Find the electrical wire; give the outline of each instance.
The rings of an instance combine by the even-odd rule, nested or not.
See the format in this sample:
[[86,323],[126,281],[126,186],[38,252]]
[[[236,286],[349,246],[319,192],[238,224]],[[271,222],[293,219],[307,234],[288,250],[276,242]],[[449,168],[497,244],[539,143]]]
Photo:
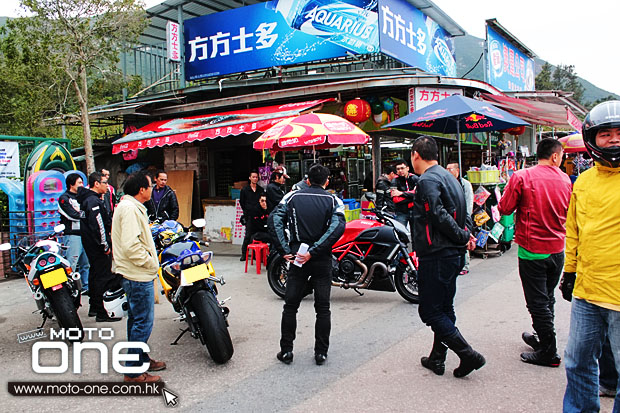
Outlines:
[[473,71],[480,62],[482,58],[484,53],[481,53],[481,54],[478,59],[474,66],[466,73],[462,76],[461,75],[461,79],[465,78],[465,76],[466,76]]

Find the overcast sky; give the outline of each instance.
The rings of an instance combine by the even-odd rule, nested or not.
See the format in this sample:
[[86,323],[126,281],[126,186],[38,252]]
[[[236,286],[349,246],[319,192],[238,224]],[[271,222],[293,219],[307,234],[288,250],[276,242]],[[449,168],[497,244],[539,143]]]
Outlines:
[[[620,23],[620,0],[591,0],[587,1],[567,0],[560,2],[544,0],[519,0],[515,1],[495,0],[431,0],[456,21],[467,33],[481,38],[485,38],[484,29],[486,19],[496,18],[498,22],[541,58],[553,64],[573,64],[578,75],[599,87],[620,95],[620,39],[618,27]],[[0,0],[0,16],[17,16],[18,0]],[[161,0],[146,0],[147,8],[159,3]]]

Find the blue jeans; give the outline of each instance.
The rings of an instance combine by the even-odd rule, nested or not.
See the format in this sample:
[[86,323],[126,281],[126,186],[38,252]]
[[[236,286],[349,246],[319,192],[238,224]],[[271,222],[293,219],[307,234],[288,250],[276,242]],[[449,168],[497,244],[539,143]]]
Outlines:
[[[600,411],[599,390],[599,361],[606,335],[608,336],[613,354],[620,355],[620,312],[611,310],[589,303],[582,299],[574,298],[572,302],[570,328],[567,346],[565,352],[565,364],[567,379],[567,385],[564,397],[563,412],[596,412]],[[616,395],[613,411],[620,412],[620,396]],[[615,369],[620,372],[620,357],[615,357]]]
[[432,329],[435,334],[441,338],[453,335],[457,330],[455,325],[456,319],[453,303],[456,291],[456,280],[464,265],[464,254],[444,257],[435,257],[428,259],[420,258],[418,272],[419,304],[418,310],[421,320]]
[[[129,342],[140,342],[147,343],[152,331],[154,319],[154,285],[153,281],[143,282],[133,281],[123,278],[122,281],[122,286],[127,295],[128,307],[127,332]],[[126,366],[131,367],[140,366],[144,363],[149,362],[150,358],[148,354],[137,348],[130,348],[127,354],[139,354],[139,361],[127,361]],[[136,377],[141,374],[126,374],[130,377]]]
[[90,265],[87,255],[82,246],[81,236],[77,235],[66,235],[64,239],[64,243],[67,248],[65,255],[72,269],[73,270],[79,272],[81,276],[81,281],[83,290],[88,290],[89,286],[88,281]]

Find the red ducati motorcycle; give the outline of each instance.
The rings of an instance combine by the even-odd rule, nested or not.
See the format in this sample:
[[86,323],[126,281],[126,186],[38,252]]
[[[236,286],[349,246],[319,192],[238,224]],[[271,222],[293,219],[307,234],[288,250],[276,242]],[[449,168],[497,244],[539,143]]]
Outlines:
[[[362,295],[359,290],[396,291],[406,300],[412,303],[418,303],[417,267],[418,262],[415,253],[408,250],[409,232],[407,228],[393,218],[376,209],[364,209],[364,211],[373,212],[377,219],[358,219],[347,223],[344,234],[332,247],[332,286],[353,290]],[[277,296],[284,297],[288,270],[290,263],[276,252],[269,258],[268,269],[268,283]]]

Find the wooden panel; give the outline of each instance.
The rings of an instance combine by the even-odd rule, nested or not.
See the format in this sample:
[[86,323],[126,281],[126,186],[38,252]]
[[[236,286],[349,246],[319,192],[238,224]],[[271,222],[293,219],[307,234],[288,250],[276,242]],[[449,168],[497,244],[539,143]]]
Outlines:
[[167,171],[168,179],[167,183],[175,192],[179,206],[179,216],[178,221],[183,225],[188,227],[191,223],[191,217],[194,181],[194,170],[178,170],[174,171],[170,171]]

